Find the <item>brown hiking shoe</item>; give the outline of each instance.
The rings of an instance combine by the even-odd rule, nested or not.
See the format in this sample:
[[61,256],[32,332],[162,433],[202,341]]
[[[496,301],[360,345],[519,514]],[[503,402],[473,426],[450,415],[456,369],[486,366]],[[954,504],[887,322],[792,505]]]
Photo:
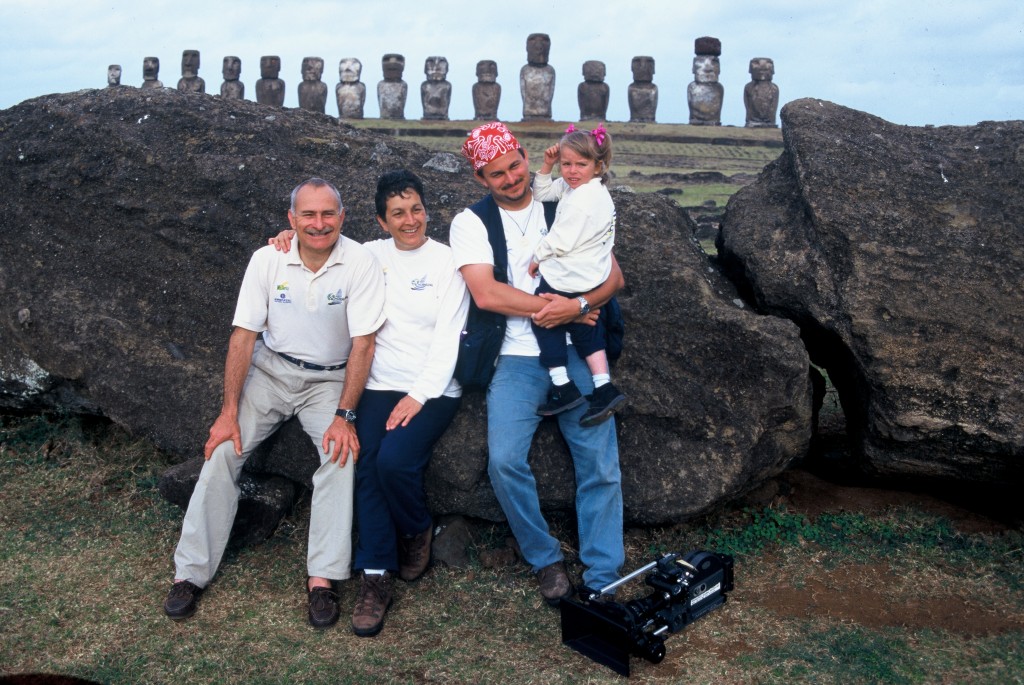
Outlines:
[[418,579],[426,570],[430,562],[431,550],[431,545],[433,537],[433,527],[432,525],[424,531],[412,537],[400,537],[398,543],[399,576],[403,581],[410,582]]
[[174,620],[183,620],[192,616],[196,610],[199,596],[203,590],[190,581],[184,580],[173,584],[163,604],[163,608],[167,616]]
[[362,637],[369,637],[377,635],[383,628],[385,615],[392,602],[393,594],[393,577],[389,571],[382,574],[368,574],[364,573],[362,583],[358,593],[352,619],[352,629],[355,635]]
[[563,562],[559,561],[545,567],[537,572],[541,595],[550,606],[557,607],[561,599],[570,597],[574,589],[570,582]]

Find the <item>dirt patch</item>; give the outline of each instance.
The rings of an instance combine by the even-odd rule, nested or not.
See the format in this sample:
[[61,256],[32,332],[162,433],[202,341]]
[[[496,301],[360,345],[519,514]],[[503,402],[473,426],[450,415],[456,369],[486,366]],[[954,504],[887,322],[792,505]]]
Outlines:
[[789,470],[781,477],[789,491],[783,498],[789,509],[813,516],[820,514],[844,511],[870,514],[879,513],[891,508],[911,506],[949,519],[957,531],[966,534],[1003,532],[1011,526],[972,510],[932,495],[872,487],[844,485],[835,483],[803,470]]
[[1024,629],[1024,617],[1003,613],[1000,608],[964,598],[971,592],[967,584],[951,586],[948,597],[908,598],[905,582],[891,570],[872,565],[849,565],[833,569],[812,569],[797,588],[785,583],[770,587],[737,588],[736,599],[755,604],[779,615],[798,618],[824,618],[851,622],[870,628],[898,627],[912,629],[932,628],[966,636],[985,636]]

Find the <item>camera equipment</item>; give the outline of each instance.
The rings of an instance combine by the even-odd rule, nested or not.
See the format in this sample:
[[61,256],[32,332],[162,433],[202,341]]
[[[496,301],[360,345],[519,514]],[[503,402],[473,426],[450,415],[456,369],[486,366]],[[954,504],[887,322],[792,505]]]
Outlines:
[[[629,663],[630,655],[636,655],[656,664],[662,661],[666,653],[664,642],[666,635],[680,630],[727,602],[726,593],[733,589],[733,558],[729,555],[703,551],[692,551],[684,556],[674,553],[667,554],[598,591],[585,587],[579,589],[579,599],[564,599],[560,602],[562,643],[625,676],[630,674]],[[649,571],[644,583],[654,589],[650,595],[621,604],[608,599],[615,588]]]

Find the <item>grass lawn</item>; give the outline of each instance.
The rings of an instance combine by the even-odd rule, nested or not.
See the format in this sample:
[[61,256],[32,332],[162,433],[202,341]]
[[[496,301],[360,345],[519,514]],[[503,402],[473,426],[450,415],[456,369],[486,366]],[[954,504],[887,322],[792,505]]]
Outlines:
[[[623,683],[621,677],[560,644],[559,614],[543,605],[525,565],[485,568],[479,552],[504,543],[505,526],[474,521],[474,545],[469,568],[435,567],[416,585],[400,583],[383,633],[372,639],[356,639],[346,626],[355,595],[355,582],[342,584],[343,619],[335,628],[320,632],[306,625],[304,582],[307,506],[301,506],[263,545],[230,551],[194,618],[178,624],[165,618],[160,607],[172,575],[171,559],[183,512],[160,499],[155,482],[168,462],[154,447],[107,425],[75,418],[1,416],[0,421],[0,477],[4,495],[0,518],[0,676],[35,672],[58,673],[108,683]],[[930,499],[895,495],[874,508],[813,511],[797,499],[758,508],[732,508],[700,521],[664,529],[626,530],[628,572],[662,552],[702,548],[734,554],[737,584],[726,605],[667,640],[668,655],[660,665],[633,659],[633,681],[647,683],[1024,683],[1024,533],[969,513],[930,505]],[[565,522],[555,521],[572,571],[578,577],[580,566]],[[850,501],[881,503],[885,493],[856,491]],[[639,582],[623,587],[623,599],[646,594]]]

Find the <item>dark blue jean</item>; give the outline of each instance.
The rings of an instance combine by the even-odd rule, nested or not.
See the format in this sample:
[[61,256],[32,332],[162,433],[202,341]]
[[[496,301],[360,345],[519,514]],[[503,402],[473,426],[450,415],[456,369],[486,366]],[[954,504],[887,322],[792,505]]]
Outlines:
[[[566,337],[567,332],[580,358],[584,359],[596,351],[605,349],[605,340],[606,336],[602,321],[599,318],[595,325],[571,323],[551,328],[546,328],[531,324],[540,349],[539,361],[542,366],[548,369],[568,365]],[[542,278],[540,283],[535,294],[552,293],[573,299],[580,294],[562,292],[554,289]]]
[[407,426],[386,430],[386,420],[406,392],[365,390],[358,406],[357,433],[360,444],[360,451],[355,474],[355,505],[358,539],[354,563],[354,569],[398,569],[397,543],[399,535],[409,536],[421,533],[432,525],[424,490],[424,476],[434,445],[452,421],[461,402],[460,398],[442,397],[428,400]]

